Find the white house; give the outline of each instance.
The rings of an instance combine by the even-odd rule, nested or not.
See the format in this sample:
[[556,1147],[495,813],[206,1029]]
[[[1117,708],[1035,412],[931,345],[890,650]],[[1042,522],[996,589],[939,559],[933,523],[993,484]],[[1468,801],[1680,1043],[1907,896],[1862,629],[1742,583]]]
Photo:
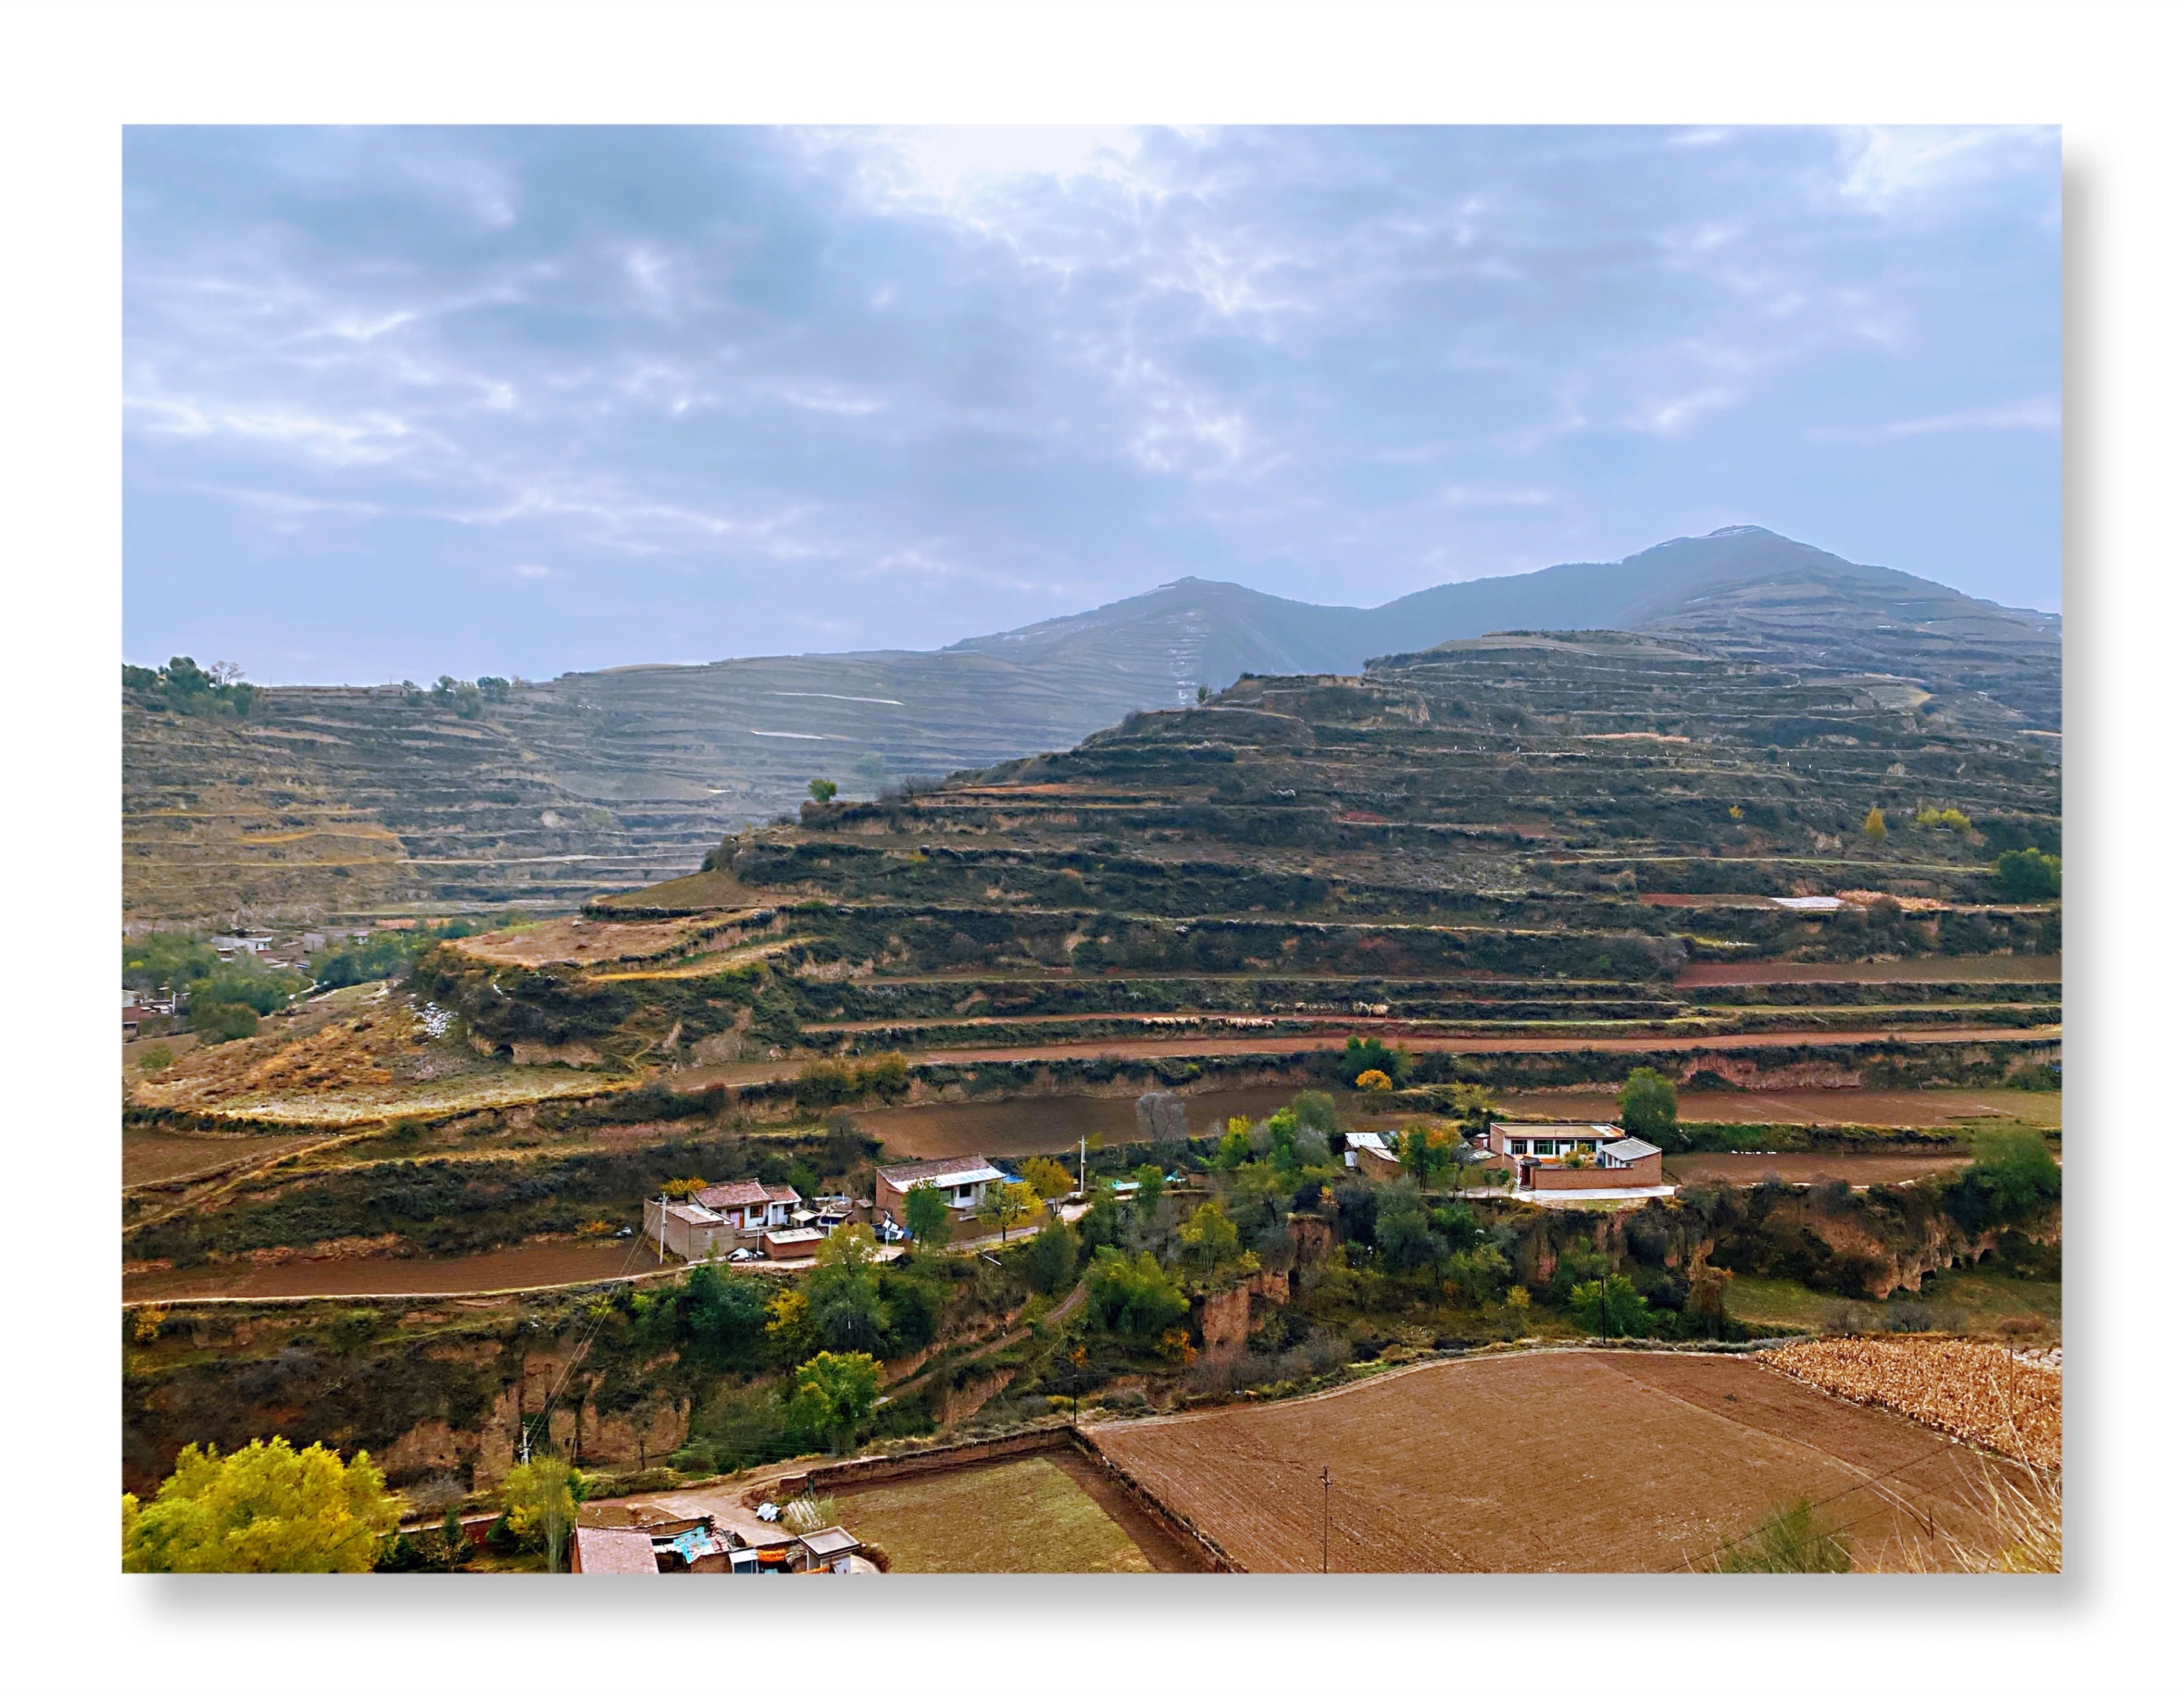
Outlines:
[[732,1219],[738,1229],[749,1232],[781,1228],[788,1223],[791,1212],[800,1206],[803,1198],[794,1188],[785,1186],[768,1186],[751,1180],[708,1186],[694,1197],[699,1205]]

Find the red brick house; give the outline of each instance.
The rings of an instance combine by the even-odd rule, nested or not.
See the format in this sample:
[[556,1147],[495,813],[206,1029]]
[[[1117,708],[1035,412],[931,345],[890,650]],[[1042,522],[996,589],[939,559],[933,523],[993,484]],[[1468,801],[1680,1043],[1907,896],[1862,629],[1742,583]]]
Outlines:
[[905,1208],[909,1191],[922,1186],[939,1190],[960,1226],[972,1218],[990,1186],[1011,1180],[982,1155],[920,1162],[880,1169],[876,1175],[874,1211],[900,1227],[905,1226]]

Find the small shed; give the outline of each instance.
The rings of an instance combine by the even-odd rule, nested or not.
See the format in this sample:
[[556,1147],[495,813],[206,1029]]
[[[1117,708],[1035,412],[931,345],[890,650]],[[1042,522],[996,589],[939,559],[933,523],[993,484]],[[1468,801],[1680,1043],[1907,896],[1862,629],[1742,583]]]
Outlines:
[[816,1228],[766,1231],[761,1239],[766,1256],[771,1259],[783,1260],[809,1258],[815,1253],[819,1244],[827,1239],[827,1233]]
[[801,1570],[839,1572],[849,1570],[848,1564],[863,1548],[861,1540],[838,1525],[804,1535],[796,1540],[802,1556]]

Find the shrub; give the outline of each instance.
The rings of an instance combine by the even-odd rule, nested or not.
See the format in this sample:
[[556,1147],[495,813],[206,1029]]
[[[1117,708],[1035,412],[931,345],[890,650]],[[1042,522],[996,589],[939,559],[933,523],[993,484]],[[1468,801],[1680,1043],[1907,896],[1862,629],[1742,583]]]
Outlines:
[[2027,848],[2003,853],[1996,862],[1993,874],[2003,900],[2015,903],[2038,902],[2059,898],[2063,891],[2060,856]]
[[1097,1252],[1088,1280],[1088,1296],[1092,1309],[1106,1329],[1142,1337],[1156,1336],[1188,1313],[1189,1303],[1150,1252],[1142,1252],[1132,1258],[1110,1247]]
[[1839,1573],[1850,1571],[1851,1559],[1847,1537],[1835,1521],[1821,1514],[1809,1500],[1802,1499],[1772,1510],[1755,1528],[1721,1553],[1717,1560],[1717,1570],[1728,1573]]
[[226,1004],[200,1007],[192,1003],[191,1016],[192,1027],[209,1043],[253,1037],[259,1030],[260,1020],[257,1012],[245,1004]]

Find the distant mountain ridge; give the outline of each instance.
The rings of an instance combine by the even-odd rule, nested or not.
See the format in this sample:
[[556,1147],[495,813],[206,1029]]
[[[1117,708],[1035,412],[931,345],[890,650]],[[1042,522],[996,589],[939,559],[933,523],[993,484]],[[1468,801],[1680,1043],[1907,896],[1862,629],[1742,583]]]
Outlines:
[[2060,620],[1997,606],[1898,571],[1858,565],[1753,526],[1669,541],[1626,560],[1442,585],[1373,608],[1323,607],[1191,577],[1106,606],[935,650],[770,656],[691,666],[638,665],[522,685],[472,719],[387,688],[270,688],[259,691],[247,719],[183,717],[125,691],[125,914],[132,923],[276,922],[515,901],[560,906],[686,871],[724,832],[794,809],[814,776],[865,795],[884,784],[1069,747],[1139,710],[1174,706],[1243,676],[1361,672],[1368,661],[1507,630],[1607,628],[1652,631],[1724,654],[1828,674],[1897,678],[1947,722],[1988,734],[2060,730]]
[[1818,587],[1853,605],[1897,604],[1918,622],[1948,624],[1957,633],[2036,649],[2060,644],[2059,617],[2000,606],[1900,571],[1857,564],[1755,526],[1732,526],[1701,538],[1675,538],[1617,562],[1565,564],[1523,574],[1438,585],[1373,608],[1312,605],[1192,576],[1104,607],[953,644],[943,652],[978,652],[1022,663],[1059,664],[1080,659],[1134,670],[1118,645],[1150,657],[1165,638],[1178,689],[1204,681],[1219,688],[1245,671],[1272,675],[1358,671],[1368,659],[1509,629],[1644,628],[1661,621],[1699,617],[1728,590],[1748,590],[1761,583]]

